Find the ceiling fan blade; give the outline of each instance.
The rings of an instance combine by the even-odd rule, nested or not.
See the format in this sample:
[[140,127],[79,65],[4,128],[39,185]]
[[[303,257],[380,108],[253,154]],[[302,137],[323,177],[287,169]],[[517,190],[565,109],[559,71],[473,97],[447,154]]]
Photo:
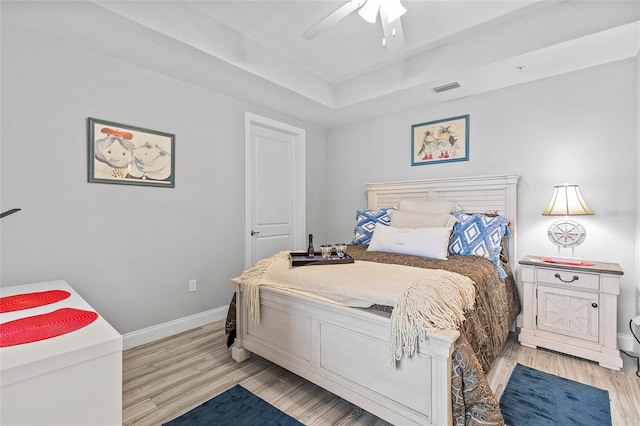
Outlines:
[[390,52],[401,49],[405,44],[401,20],[400,18],[397,19],[389,23],[387,13],[381,9],[380,12],[381,19],[387,50]]
[[309,39],[313,39],[321,33],[343,19],[348,15],[362,6],[367,0],[350,0],[339,8],[327,16],[312,27],[302,33],[302,37]]

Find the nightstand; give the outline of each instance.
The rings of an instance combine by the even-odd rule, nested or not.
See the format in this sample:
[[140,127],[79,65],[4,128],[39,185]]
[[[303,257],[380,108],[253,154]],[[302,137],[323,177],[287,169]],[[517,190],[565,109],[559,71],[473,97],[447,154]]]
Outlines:
[[602,366],[618,371],[623,365],[617,343],[617,297],[619,293],[619,279],[624,274],[619,265],[614,263],[596,262],[592,266],[559,264],[544,262],[542,257],[527,256],[520,261],[524,292],[523,297],[523,307],[524,323],[518,338],[522,345],[534,348],[538,346],[598,362]]

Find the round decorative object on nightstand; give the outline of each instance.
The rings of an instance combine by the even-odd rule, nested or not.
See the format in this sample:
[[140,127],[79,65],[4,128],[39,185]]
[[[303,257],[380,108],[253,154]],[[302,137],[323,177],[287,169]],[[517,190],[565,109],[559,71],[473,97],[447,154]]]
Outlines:
[[586,229],[576,221],[568,220],[560,220],[553,223],[548,229],[548,237],[556,246],[567,248],[572,248],[581,244],[586,238]]

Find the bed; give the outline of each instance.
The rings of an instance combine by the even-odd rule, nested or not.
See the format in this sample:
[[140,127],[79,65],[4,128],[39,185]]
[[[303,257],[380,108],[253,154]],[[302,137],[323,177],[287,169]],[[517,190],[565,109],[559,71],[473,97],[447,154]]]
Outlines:
[[508,219],[511,236],[503,240],[503,249],[499,261],[506,277],[500,279],[497,265],[482,257],[450,255],[448,260],[431,259],[403,254],[366,250],[366,246],[349,245],[347,253],[358,261],[405,265],[436,270],[446,269],[471,278],[476,286],[475,309],[466,312],[466,319],[458,329],[443,329],[430,334],[418,345],[414,356],[402,358],[391,367],[389,359],[391,312],[388,306],[357,308],[331,303],[276,287],[261,286],[259,292],[259,325],[253,320],[245,302],[245,288],[236,280],[236,292],[227,326],[236,328],[231,357],[240,363],[254,353],[271,361],[318,385],[393,424],[441,425],[460,424],[503,424],[502,416],[485,376],[505,341],[520,309],[520,304],[512,272],[515,265],[515,243],[517,224],[517,174],[469,177],[367,184],[368,209],[375,211],[395,206],[400,200],[414,199],[447,200],[453,202],[466,214],[480,213],[500,216]]

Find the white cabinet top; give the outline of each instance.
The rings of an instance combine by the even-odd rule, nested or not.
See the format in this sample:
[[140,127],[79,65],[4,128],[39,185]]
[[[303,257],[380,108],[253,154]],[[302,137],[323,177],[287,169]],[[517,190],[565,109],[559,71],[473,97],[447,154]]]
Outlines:
[[588,262],[588,264],[582,265],[556,263],[545,261],[545,257],[537,256],[526,256],[518,262],[522,265],[551,268],[556,269],[575,270],[587,272],[617,275],[624,275],[623,271],[617,263],[602,262],[596,261]]
[[[123,350],[122,337],[98,312],[98,318],[90,324],[75,331],[55,337],[30,343],[0,348],[0,386],[4,387],[30,378],[106,355],[115,352]],[[68,298],[54,303],[34,308],[20,310],[12,312],[0,313],[0,323],[6,322],[35,315],[45,314],[63,308],[72,308],[90,311],[96,311],[83,299],[63,280],[58,280],[17,286],[0,288],[0,297],[52,290],[63,290],[71,293]]]

